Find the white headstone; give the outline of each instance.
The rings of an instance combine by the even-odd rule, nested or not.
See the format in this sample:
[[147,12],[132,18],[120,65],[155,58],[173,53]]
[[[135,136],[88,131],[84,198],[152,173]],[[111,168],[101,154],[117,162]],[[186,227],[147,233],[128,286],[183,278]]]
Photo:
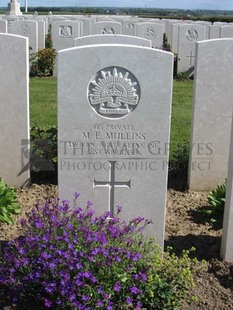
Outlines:
[[228,25],[230,26],[221,26],[220,29],[220,38],[233,38],[233,25]]
[[165,149],[169,140],[173,61],[173,54],[148,48],[129,45],[93,45],[82,47],[76,47],[58,52],[58,119],[59,195],[61,199],[72,199],[74,192],[81,192],[81,197],[79,203],[85,206],[88,199],[92,201],[98,214],[108,210],[112,213],[116,212],[117,205],[123,206],[122,216],[127,220],[137,216],[141,216],[153,220],[153,224],[148,229],[148,234],[156,236],[159,244],[163,245],[167,178],[167,166],[168,154]]
[[36,21],[38,25],[38,49],[44,49],[45,47],[45,21],[37,19],[32,20],[35,21]]
[[170,41],[171,51],[176,54],[178,53],[178,45],[179,29],[179,25],[182,25],[182,23],[173,23],[172,25],[171,23],[170,34]]
[[[164,19],[166,20],[161,20],[161,21],[164,26],[164,32],[166,33],[167,39],[169,44],[171,44],[171,26],[176,23],[180,23],[181,21],[177,19]],[[182,21],[182,23],[185,23],[185,21]]]
[[212,24],[212,22],[204,21],[195,21],[195,24],[198,24],[204,26],[206,30],[205,38],[208,39],[209,37],[209,28]]
[[77,21],[73,21],[63,20],[65,21],[60,21],[52,22],[51,31],[51,35],[53,44],[53,48],[57,50],[58,51],[66,48],[73,47],[73,40],[76,38],[81,36],[82,32],[82,26],[81,22]]
[[192,24],[188,25],[179,25],[178,49],[178,55],[177,72],[182,72],[186,71],[192,67],[194,66],[195,60],[195,43],[198,41],[205,40],[206,38],[206,30],[205,26],[200,25],[196,24]]
[[78,21],[82,22],[83,26],[83,36],[86,36],[91,35],[92,31],[91,28],[92,30],[92,20],[89,18],[83,18]]
[[3,178],[4,182],[11,186],[19,187],[28,185],[30,176],[29,163],[29,99],[28,58],[28,39],[23,37],[5,34],[0,34],[0,70],[3,74],[0,75],[0,154],[0,178]]
[[140,23],[136,24],[136,35],[138,36],[152,41],[152,47],[157,48],[162,48],[163,42],[163,26],[162,24],[154,23]]
[[121,23],[112,21],[104,21],[100,22],[94,22],[92,25],[92,34],[122,34],[122,27]]
[[207,38],[212,39],[216,39],[220,38],[220,26],[218,25],[210,25],[209,28],[209,37]]
[[122,34],[126,35],[135,36],[136,34],[136,23],[138,23],[138,20],[134,19],[125,19],[127,20],[123,20],[121,21],[122,27]]
[[10,33],[20,35],[29,38],[29,46],[30,52],[35,53],[38,51],[38,23],[34,21],[30,21],[24,20],[26,21],[15,21],[11,23],[11,26],[9,30]]
[[0,20],[0,33],[7,33],[7,21],[3,20]]
[[193,145],[190,155],[189,176],[189,188],[192,190],[210,190],[215,189],[218,183],[222,183],[227,175],[227,170],[229,151],[233,101],[233,91],[232,87],[233,83],[233,77],[232,73],[233,63],[233,39],[216,39],[214,40],[209,40],[197,43],[197,58],[195,74],[195,78],[193,102],[193,113],[192,126],[191,145]]
[[125,44],[143,46],[148,47],[152,47],[152,42],[149,40],[142,38],[130,36],[122,35],[116,34],[118,35],[109,35],[105,34],[107,35],[94,35],[82,37],[75,39],[74,40],[74,46],[80,46],[98,44]]
[[224,212],[223,227],[221,245],[221,257],[225,260],[229,262],[233,262],[233,237],[232,239],[233,231],[233,128],[231,128],[231,137],[230,146],[229,161],[228,165],[227,184],[226,196],[225,203]]

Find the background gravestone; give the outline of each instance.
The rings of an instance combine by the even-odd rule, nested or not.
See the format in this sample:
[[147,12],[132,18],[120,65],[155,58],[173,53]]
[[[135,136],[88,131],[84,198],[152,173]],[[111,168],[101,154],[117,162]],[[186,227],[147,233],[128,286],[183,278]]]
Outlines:
[[212,39],[216,39],[220,37],[220,26],[218,25],[210,25],[209,28],[209,37],[207,38]]
[[34,21],[15,21],[13,22],[12,22],[10,27],[8,30],[9,33],[16,34],[18,35],[27,37],[29,40],[29,48],[31,53],[37,53],[38,51],[38,23]]
[[227,25],[229,26],[225,25],[224,27],[224,25],[220,27],[220,38],[233,38],[233,25]]
[[10,186],[20,187],[28,184],[30,175],[29,162],[29,93],[28,84],[29,86],[28,73],[29,70],[28,65],[28,38],[12,35],[0,34],[0,113],[0,177]]
[[53,44],[53,48],[57,51],[61,50],[66,48],[73,47],[73,40],[78,37],[82,36],[82,23],[78,21],[74,21],[62,20],[60,21],[52,22],[51,29],[51,35]]
[[0,20],[0,33],[7,33],[7,21],[3,20]]
[[188,24],[186,25],[179,25],[178,48],[178,53],[177,72],[184,72],[188,70],[192,67],[194,66],[195,60],[195,43],[198,41],[205,40],[206,38],[206,27],[201,25],[195,24]]
[[154,23],[143,23],[145,22],[136,24],[136,35],[138,36],[152,41],[152,47],[157,48],[162,48],[163,44],[163,26],[162,24]]
[[101,21],[97,22],[94,22],[92,25],[92,34],[122,34],[122,27],[121,23],[112,21]]
[[117,205],[123,206],[122,217],[127,220],[140,216],[153,220],[153,224],[148,228],[148,234],[156,236],[159,243],[163,246],[167,180],[167,169],[168,153],[166,147],[169,139],[173,63],[173,54],[148,48],[125,45],[92,45],[94,46],[77,47],[67,50],[59,51],[58,56],[58,156],[59,166],[58,173],[59,195],[61,199],[68,199],[72,201],[74,192],[81,192],[81,197],[78,204],[85,207],[87,200],[91,200],[99,215],[108,209],[115,214]]
[[138,21],[137,19],[130,19],[128,18],[124,20],[121,20],[122,26],[122,33],[126,35],[134,36],[136,35],[135,30],[136,26],[135,26]]
[[105,34],[107,35],[94,35],[83,37],[79,37],[81,38],[74,39],[74,46],[80,46],[96,44],[130,44],[135,45],[148,47],[152,47],[152,42],[149,40],[142,38],[124,35],[109,35]]
[[45,22],[43,20],[35,19],[36,23],[37,21],[38,27],[38,49],[44,49],[45,47]]
[[193,147],[190,153],[189,176],[189,188],[192,190],[210,190],[215,189],[218,183],[222,183],[227,175],[227,171],[229,152],[232,115],[233,99],[233,77],[232,73],[233,63],[233,39],[216,39],[214,40],[209,40],[197,43],[197,58],[196,62],[193,104],[191,143]]

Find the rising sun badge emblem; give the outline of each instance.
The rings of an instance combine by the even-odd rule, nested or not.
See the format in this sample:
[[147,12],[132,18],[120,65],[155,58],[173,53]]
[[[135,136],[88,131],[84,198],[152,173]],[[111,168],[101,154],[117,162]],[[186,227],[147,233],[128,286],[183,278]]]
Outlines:
[[120,118],[126,115],[134,110],[137,106],[139,102],[140,96],[140,87],[138,82],[136,78],[130,71],[120,67],[109,67],[101,70],[93,77],[88,86],[88,96],[89,102],[92,108],[100,115],[109,118]]

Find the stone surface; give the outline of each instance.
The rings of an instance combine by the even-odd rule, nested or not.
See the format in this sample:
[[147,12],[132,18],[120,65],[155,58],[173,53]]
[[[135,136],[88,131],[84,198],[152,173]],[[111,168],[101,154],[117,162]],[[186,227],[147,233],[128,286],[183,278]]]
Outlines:
[[179,23],[175,22],[177,23],[171,23],[170,28],[170,41],[171,51],[176,54],[178,53],[178,44],[179,30],[179,26],[185,23]]
[[167,169],[168,155],[167,148],[169,139],[173,63],[173,54],[149,48],[125,45],[93,45],[82,47],[76,47],[58,52],[58,171],[59,195],[61,199],[68,199],[72,201],[74,192],[80,192],[79,205],[85,207],[87,200],[91,200],[97,213],[100,214],[107,210],[115,214],[117,205],[123,206],[122,217],[127,220],[140,216],[153,220],[153,224],[148,227],[147,233],[157,237],[157,241],[162,245],[164,237],[164,225],[167,179]]
[[29,46],[30,52],[35,53],[38,51],[38,23],[35,21],[30,21],[24,20],[26,21],[13,21],[9,30],[9,33],[27,37],[29,40]]
[[218,39],[220,36],[220,26],[216,24],[214,25],[210,25],[209,28],[209,37],[207,38],[212,39]]
[[233,60],[232,56],[233,50],[233,39],[217,39],[215,40],[210,40],[197,43],[197,58],[195,74],[195,78],[193,102],[193,112],[192,129],[191,144],[193,148],[190,154],[189,177],[189,188],[192,190],[210,190],[215,189],[218,183],[222,183],[227,175],[228,158],[229,154],[230,136],[232,116],[233,80],[232,70],[233,66]]
[[0,72],[2,73],[0,76],[0,133],[0,177],[10,186],[20,187],[28,184],[30,175],[29,164],[29,96],[28,61],[28,39],[23,37],[12,35],[0,34],[0,40],[1,44],[0,53]]
[[201,25],[195,24],[192,24],[188,25],[179,25],[178,51],[178,55],[177,72],[183,72],[188,70],[192,67],[194,66],[195,58],[195,43],[202,40],[206,39],[205,34],[206,36],[206,27]]
[[58,51],[66,48],[73,47],[73,40],[78,37],[80,37],[82,33],[82,23],[78,21],[70,21],[66,20],[62,21],[63,20],[60,21],[52,22],[51,31],[52,40],[53,44],[53,48],[57,50]]
[[0,33],[7,33],[7,21],[3,20],[0,20]]
[[225,260],[229,262],[233,262],[233,237],[232,239],[233,231],[233,128],[231,128],[231,134],[230,149],[228,166],[227,183],[226,198],[224,210],[223,228],[221,244],[221,257]]
[[139,37],[141,37],[152,41],[152,47],[157,48],[162,48],[163,42],[163,35],[164,29],[162,24],[156,23],[140,23],[136,24],[136,35]]
[[37,19],[32,20],[35,21],[36,21],[38,25],[38,49],[44,49],[45,47],[45,21]]
[[220,29],[220,38],[233,38],[233,25],[230,25],[226,26],[221,26]]
[[109,35],[105,34],[107,35],[94,35],[83,37],[79,37],[81,38],[74,39],[74,46],[79,46],[97,44],[126,44],[142,46],[148,47],[152,47],[152,42],[149,40],[142,38],[130,36],[122,35]]
[[126,20],[121,20],[122,28],[122,33],[125,35],[135,36],[136,34],[136,26],[135,26],[138,21],[137,19],[124,19]]
[[86,36],[91,35],[92,24],[92,20],[89,18],[83,18],[78,20],[81,21],[83,25],[83,36]]
[[97,22],[94,22],[92,25],[92,34],[122,34],[122,27],[121,23],[112,21],[101,21]]
[[198,24],[204,26],[206,30],[205,37],[205,39],[208,39],[209,37],[209,28],[212,24],[212,22],[204,21],[195,21],[195,24]]
[[22,15],[22,13],[20,9],[20,3],[17,2],[17,0],[11,0],[9,4],[8,5],[8,11],[5,13],[8,15]]

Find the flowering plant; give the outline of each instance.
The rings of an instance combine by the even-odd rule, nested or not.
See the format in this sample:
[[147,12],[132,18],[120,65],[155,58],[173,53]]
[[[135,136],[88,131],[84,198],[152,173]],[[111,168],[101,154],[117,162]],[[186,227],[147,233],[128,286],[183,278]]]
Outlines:
[[[136,218],[127,224],[116,217],[110,218],[110,212],[105,212],[101,217],[95,217],[89,201],[85,210],[78,208],[72,210],[68,201],[64,201],[59,205],[49,202],[32,210],[27,219],[20,220],[24,231],[24,236],[10,242],[5,251],[5,258],[0,268],[0,283],[4,283],[8,288],[8,295],[12,296],[14,301],[21,302],[30,297],[36,304],[46,308],[57,309],[112,309],[117,303],[119,309],[133,308],[140,307],[140,298],[144,291],[144,284],[147,280],[146,272],[148,267],[142,259],[142,244],[140,231],[144,228],[140,224],[144,221],[144,227],[149,222],[141,218]],[[79,194],[75,194],[76,199]]]
[[[187,257],[187,253],[179,259],[169,252],[162,257],[161,249],[156,244],[153,239],[144,240],[142,231],[150,222],[140,217],[134,219],[127,223],[119,219],[118,214],[122,211],[119,206],[117,210],[117,216],[112,217],[108,211],[96,218],[89,200],[85,209],[78,207],[72,209],[68,201],[58,201],[54,203],[50,201],[42,205],[38,205],[27,215],[27,219],[21,219],[22,231],[22,236],[9,242],[4,251],[4,255],[0,260],[0,301],[7,299],[16,304],[21,309],[45,309],[62,310],[127,309],[164,309],[170,310],[179,309],[182,300],[189,299],[189,290],[192,286],[195,263]],[[78,198],[79,194],[75,192],[75,202]]]

